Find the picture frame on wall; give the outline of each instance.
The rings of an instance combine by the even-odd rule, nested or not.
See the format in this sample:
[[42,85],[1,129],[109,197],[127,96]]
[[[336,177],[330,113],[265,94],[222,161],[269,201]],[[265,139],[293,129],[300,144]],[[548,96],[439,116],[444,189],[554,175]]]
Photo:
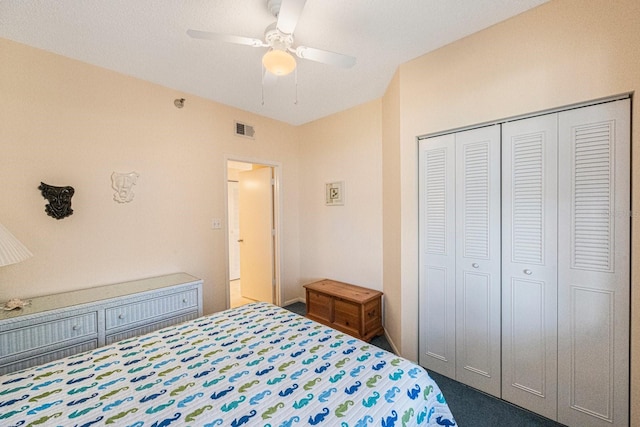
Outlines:
[[344,205],[345,198],[344,189],[344,181],[335,181],[337,182],[326,183],[325,187],[325,204],[328,206],[340,206]]

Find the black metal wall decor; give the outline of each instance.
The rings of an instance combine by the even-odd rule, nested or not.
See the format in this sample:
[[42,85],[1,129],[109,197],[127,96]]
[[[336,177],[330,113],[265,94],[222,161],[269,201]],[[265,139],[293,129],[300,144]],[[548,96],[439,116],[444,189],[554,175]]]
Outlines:
[[59,187],[46,184],[42,182],[38,188],[41,190],[42,196],[50,202],[45,206],[45,210],[48,215],[58,220],[64,218],[73,214],[73,210],[71,207],[71,199],[75,191],[73,187],[69,186]]

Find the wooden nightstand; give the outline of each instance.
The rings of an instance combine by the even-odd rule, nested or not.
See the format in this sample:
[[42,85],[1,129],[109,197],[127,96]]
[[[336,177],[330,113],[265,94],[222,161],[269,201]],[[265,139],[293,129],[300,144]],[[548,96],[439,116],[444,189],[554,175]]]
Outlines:
[[306,293],[306,303],[307,317],[314,320],[361,339],[368,342],[375,336],[383,334],[381,300],[383,293],[381,292],[341,282],[326,279],[305,285]]

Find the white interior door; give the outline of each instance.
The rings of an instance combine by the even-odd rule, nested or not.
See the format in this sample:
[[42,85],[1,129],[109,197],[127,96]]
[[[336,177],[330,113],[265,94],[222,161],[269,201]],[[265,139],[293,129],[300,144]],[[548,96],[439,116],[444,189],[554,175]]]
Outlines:
[[419,152],[419,180],[420,194],[419,198],[420,220],[420,275],[419,346],[420,350],[419,361],[422,366],[455,379],[455,314],[456,310],[455,293],[456,232],[455,215],[455,190],[456,186],[455,167],[455,137],[453,133],[421,141]]
[[243,297],[258,301],[273,302],[274,286],[274,224],[273,201],[272,167],[264,167],[239,173],[239,201],[240,249],[241,261],[240,265],[241,291]]
[[229,280],[236,280],[240,278],[240,248],[238,240],[240,239],[239,222],[239,202],[238,181],[228,181],[228,219],[229,260]]
[[630,101],[627,99],[559,113],[559,217],[558,314],[559,360],[558,421],[571,426],[628,426],[629,384],[630,202]]
[[500,125],[485,127],[456,133],[456,345],[456,380],[500,398],[501,380],[501,228],[500,217],[501,207],[500,172]]
[[502,307],[502,398],[552,419],[557,419],[557,122],[557,114],[550,114],[503,124],[502,133]]

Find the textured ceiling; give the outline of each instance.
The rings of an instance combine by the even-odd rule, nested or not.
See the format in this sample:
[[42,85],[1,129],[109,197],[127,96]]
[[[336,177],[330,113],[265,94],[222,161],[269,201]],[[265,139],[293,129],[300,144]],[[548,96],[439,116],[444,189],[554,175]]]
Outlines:
[[191,94],[296,125],[308,122],[380,97],[400,64],[546,2],[539,0],[308,0],[295,30],[295,43],[354,56],[358,59],[354,68],[343,69],[298,58],[297,81],[297,105],[294,75],[279,78],[275,84],[264,87],[264,104],[262,104],[261,57],[266,49],[189,38],[186,33],[187,28],[263,39],[264,29],[276,19],[266,8],[266,0],[0,0],[0,37],[8,39],[112,70],[184,92],[186,99]]

